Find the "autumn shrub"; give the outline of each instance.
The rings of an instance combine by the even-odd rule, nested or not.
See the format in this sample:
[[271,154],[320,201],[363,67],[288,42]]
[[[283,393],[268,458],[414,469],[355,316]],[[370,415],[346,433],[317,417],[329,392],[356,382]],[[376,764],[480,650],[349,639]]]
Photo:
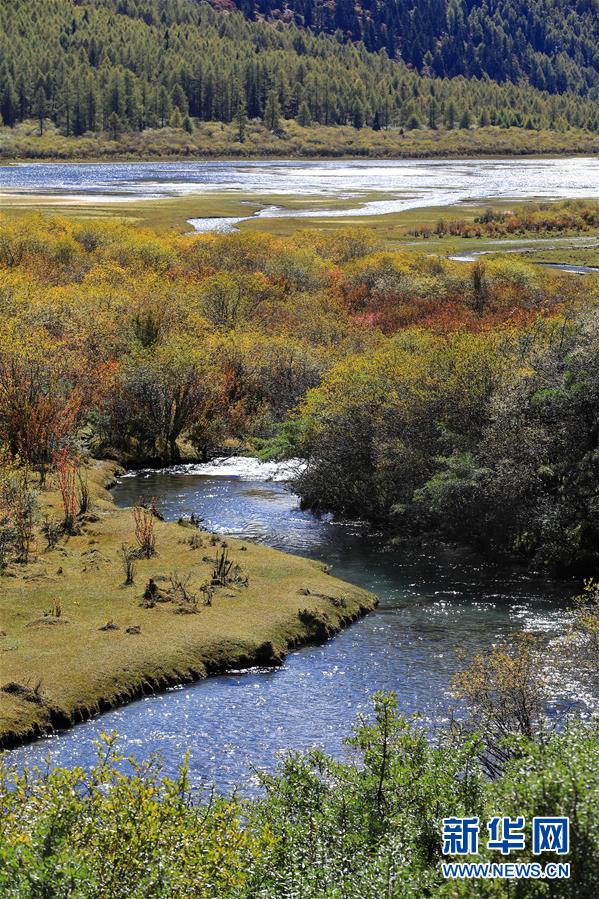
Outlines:
[[469,714],[456,725],[470,732],[480,734],[483,747],[481,757],[484,769],[492,776],[496,776],[504,770],[508,761],[520,753],[520,737],[536,742],[544,740],[549,730],[546,714],[549,691],[542,672],[543,648],[538,638],[525,634],[521,634],[495,646],[489,651],[477,653],[467,666],[454,677],[452,684],[453,695],[465,702]]
[[126,543],[123,543],[119,551],[119,556],[122,564],[123,572],[125,577],[124,584],[126,586],[130,586],[134,584],[136,568],[137,551],[131,547]]
[[206,377],[206,357],[201,348],[196,348],[192,340],[176,337],[162,343],[151,355],[136,351],[123,360],[111,392],[102,398],[98,429],[105,439],[140,458],[158,459],[166,464],[178,461],[179,451],[177,441],[182,432],[196,424],[209,400],[209,392]]
[[46,540],[48,550],[51,550],[55,548],[64,532],[64,527],[63,522],[56,519],[50,516],[46,515],[40,527],[42,533]]
[[19,457],[38,471],[42,482],[54,455],[74,430],[81,410],[82,397],[74,383],[76,366],[82,363],[72,353],[64,352],[48,334],[34,333],[21,334],[12,316],[9,321],[0,321],[0,437],[14,457]]
[[415,490],[433,474],[437,458],[448,444],[453,434],[460,434],[464,446],[475,446],[486,419],[486,406],[501,373],[502,363],[496,340],[461,334],[440,338],[421,332],[405,332],[379,352],[352,357],[342,362],[326,375],[321,386],[310,392],[302,408],[300,443],[308,458],[307,468],[297,477],[296,487],[307,505],[336,510],[355,517],[388,518],[394,508],[412,499]]
[[571,628],[573,640],[576,648],[575,657],[582,670],[589,670],[592,674],[599,665],[599,584],[594,578],[589,578],[585,583],[582,591],[574,600]]
[[134,522],[135,532],[135,536],[138,546],[138,552],[141,557],[149,559],[156,553],[156,546],[155,523],[156,519],[153,508],[140,505],[135,505],[132,511]]
[[27,563],[35,540],[35,530],[39,515],[38,490],[33,486],[31,473],[28,467],[17,459],[13,461],[6,453],[0,454],[0,567],[4,568],[13,556],[17,562]]
[[66,448],[56,453],[53,460],[63,507],[63,526],[66,533],[73,533],[78,509],[77,486],[77,479],[79,464],[77,457]]
[[338,363],[306,398],[299,411],[295,451],[307,456],[307,466],[295,481],[304,505],[387,522],[404,540],[423,533],[521,557],[550,572],[582,571],[591,574],[596,564],[599,527],[594,501],[595,487],[594,423],[598,404],[597,351],[599,332],[597,313],[593,307],[587,312],[537,321],[532,326],[518,330],[438,335],[430,332],[405,331],[376,353],[368,352]]
[[409,230],[411,236],[427,238],[434,232],[439,238],[449,234],[464,238],[499,237],[529,234],[583,234],[599,225],[599,205],[588,201],[576,200],[550,204],[546,203],[521,205],[517,210],[507,210],[488,208],[471,223],[461,220],[439,221],[433,231],[424,224]]

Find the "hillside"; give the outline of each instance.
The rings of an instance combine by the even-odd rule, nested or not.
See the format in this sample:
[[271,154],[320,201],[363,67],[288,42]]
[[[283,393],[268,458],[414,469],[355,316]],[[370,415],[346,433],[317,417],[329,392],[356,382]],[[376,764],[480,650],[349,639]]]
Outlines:
[[[208,4],[185,0],[57,0],[41,5],[35,0],[0,0],[0,111],[4,125],[11,127],[26,120],[36,120],[41,136],[50,121],[67,137],[102,131],[113,142],[124,132],[168,127],[192,133],[198,122],[235,123],[238,143],[244,143],[249,121],[260,120],[274,134],[283,130],[285,120],[295,119],[301,127],[348,125],[357,128],[446,131],[492,126],[561,131],[576,128],[599,131],[599,113],[592,95],[541,92],[526,84],[499,83],[483,78],[429,77],[382,52],[373,53],[336,35],[316,34],[291,24],[247,20],[240,12],[214,11]],[[574,42],[568,70],[573,74],[551,87],[581,90],[591,85],[596,70],[587,65],[595,26],[591,22],[580,45]],[[468,74],[484,74],[489,67],[470,68]],[[498,79],[517,72],[496,72]]]
[[[526,79],[535,87],[553,92],[598,90],[599,4],[596,0],[473,0],[321,0],[236,0],[235,5],[249,18],[263,17],[291,21],[317,32],[341,34],[346,41],[362,41],[369,51],[385,50],[390,57],[400,59],[421,71],[440,76],[487,77],[497,81]],[[211,0],[216,8],[224,6],[222,0]]]

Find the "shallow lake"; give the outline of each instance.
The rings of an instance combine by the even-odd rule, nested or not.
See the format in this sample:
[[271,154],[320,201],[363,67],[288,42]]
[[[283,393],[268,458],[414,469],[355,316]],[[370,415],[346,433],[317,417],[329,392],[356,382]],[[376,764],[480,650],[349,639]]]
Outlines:
[[291,653],[280,670],[235,672],[137,701],[62,734],[9,753],[18,765],[42,763],[49,754],[55,764],[88,766],[94,757],[94,739],[103,731],[118,730],[123,751],[142,757],[155,750],[162,752],[171,773],[187,750],[190,754],[190,776],[195,783],[214,783],[225,790],[238,783],[245,793],[256,788],[252,768],[272,768],[278,751],[318,746],[338,754],[357,713],[368,710],[370,695],[377,690],[395,689],[401,709],[408,713],[420,712],[431,728],[446,721],[451,699],[448,690],[451,675],[460,667],[456,647],[470,652],[487,648],[504,635],[521,630],[540,632],[551,638],[564,623],[566,602],[574,586],[529,578],[523,571],[453,552],[421,551],[415,555],[386,548],[383,535],[371,532],[360,523],[337,522],[299,509],[298,500],[277,477],[285,477],[277,468],[243,459],[220,464],[182,467],[161,472],[144,472],[122,478],[114,493],[118,505],[129,506],[142,497],[154,497],[168,520],[193,513],[204,517],[204,526],[214,531],[248,539],[324,561],[332,566],[332,573],[378,593],[380,608],[324,645]]
[[[483,202],[493,199],[515,199],[596,197],[599,183],[599,158],[511,158],[507,159],[446,160],[237,161],[125,163],[25,163],[0,168],[0,193],[6,195],[33,195],[95,201],[154,199],[195,195],[237,194],[265,204],[258,212],[248,211],[248,217],[322,216],[325,209],[327,217],[377,215],[421,207]],[[217,217],[189,219],[197,230],[228,230],[244,218]],[[285,196],[309,200],[299,209],[285,207]],[[272,205],[272,197],[277,197],[277,205]]]

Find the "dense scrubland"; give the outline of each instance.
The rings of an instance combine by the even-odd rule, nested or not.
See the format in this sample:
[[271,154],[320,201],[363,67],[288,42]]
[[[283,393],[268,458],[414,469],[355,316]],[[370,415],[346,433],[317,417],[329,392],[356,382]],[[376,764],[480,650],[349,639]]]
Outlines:
[[[306,506],[385,523],[403,540],[431,535],[525,557],[552,570],[591,570],[596,560],[596,417],[597,277],[580,279],[543,270],[511,255],[466,265],[411,251],[382,251],[367,232],[302,232],[287,240],[259,233],[224,236],[166,236],[121,225],[33,218],[3,223],[0,232],[0,374],[0,437],[10,457],[22,460],[44,477],[57,451],[70,446],[129,464],[165,464],[230,450],[306,457],[308,467],[295,484]],[[584,222],[597,211],[574,203],[567,215]],[[557,223],[566,214],[562,206],[553,215]]]
[[[33,217],[0,222],[0,578],[3,612],[0,650],[9,672],[0,700],[4,731],[29,736],[173,681],[198,676],[240,657],[271,664],[295,641],[324,638],[373,602],[307,562],[202,534],[192,522],[161,523],[149,497],[130,512],[110,507],[93,456],[157,465],[232,449],[278,458],[302,454],[308,465],[295,484],[304,504],[386,524],[390,541],[452,540],[522,557],[547,570],[596,570],[598,278],[572,278],[507,255],[464,265],[410,249],[385,251],[368,231],[304,231],[287,240],[261,233],[177,236],[117,224]],[[452,815],[569,815],[571,823],[570,881],[518,883],[519,896],[595,896],[598,881],[596,807],[599,785],[596,726],[557,718],[545,643],[526,636],[473,659],[452,685],[460,714],[433,738],[419,722],[398,718],[393,697],[375,697],[375,718],[359,725],[344,762],[313,753],[289,756],[276,774],[264,778],[264,795],[253,801],[194,794],[186,779],[162,780],[159,760],[145,760],[131,772],[108,737],[94,771],[52,769],[22,776],[0,766],[0,886],[5,896],[165,897],[368,897],[512,895],[500,882],[445,883],[440,874],[442,818]],[[591,580],[573,608],[560,662],[585,678],[596,678],[599,623],[597,585]],[[596,211],[591,203],[542,211],[549,231],[563,220],[574,233],[585,230]],[[532,210],[519,216],[525,228],[539,216]]]
[[469,57],[468,72],[451,72],[430,60],[415,68],[378,50],[370,53],[364,44],[346,40],[342,31],[330,36],[283,20],[275,24],[227,10],[215,11],[208,3],[104,0],[58,1],[41,5],[33,0],[4,0],[0,6],[0,116],[5,127],[0,134],[0,152],[4,158],[187,155],[399,155],[596,152],[599,127],[596,97],[597,75],[592,33],[585,26],[588,10],[572,11],[570,22],[573,40],[567,51],[557,52],[554,37],[546,37],[541,55],[520,49],[526,68],[534,68],[535,76],[525,78],[514,71],[518,54],[497,32],[494,47],[503,61],[503,71],[488,72],[479,37],[464,35],[464,17],[447,10],[447,29],[454,57],[460,45]]

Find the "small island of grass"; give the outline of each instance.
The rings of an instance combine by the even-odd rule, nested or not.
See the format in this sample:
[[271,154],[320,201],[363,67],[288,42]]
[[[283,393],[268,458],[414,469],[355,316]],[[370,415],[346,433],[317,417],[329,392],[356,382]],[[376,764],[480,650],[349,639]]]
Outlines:
[[81,469],[87,489],[77,500],[77,511],[67,530],[55,527],[64,512],[57,474],[51,475],[38,500],[45,517],[39,532],[36,527],[26,562],[11,562],[4,570],[0,600],[0,746],[9,747],[85,719],[101,711],[175,684],[187,683],[214,673],[256,665],[279,665],[289,647],[324,640],[376,606],[374,596],[329,576],[320,564],[254,544],[226,539],[200,531],[193,522],[168,523],[161,520],[150,505],[118,510],[107,491],[116,466],[93,461]]

